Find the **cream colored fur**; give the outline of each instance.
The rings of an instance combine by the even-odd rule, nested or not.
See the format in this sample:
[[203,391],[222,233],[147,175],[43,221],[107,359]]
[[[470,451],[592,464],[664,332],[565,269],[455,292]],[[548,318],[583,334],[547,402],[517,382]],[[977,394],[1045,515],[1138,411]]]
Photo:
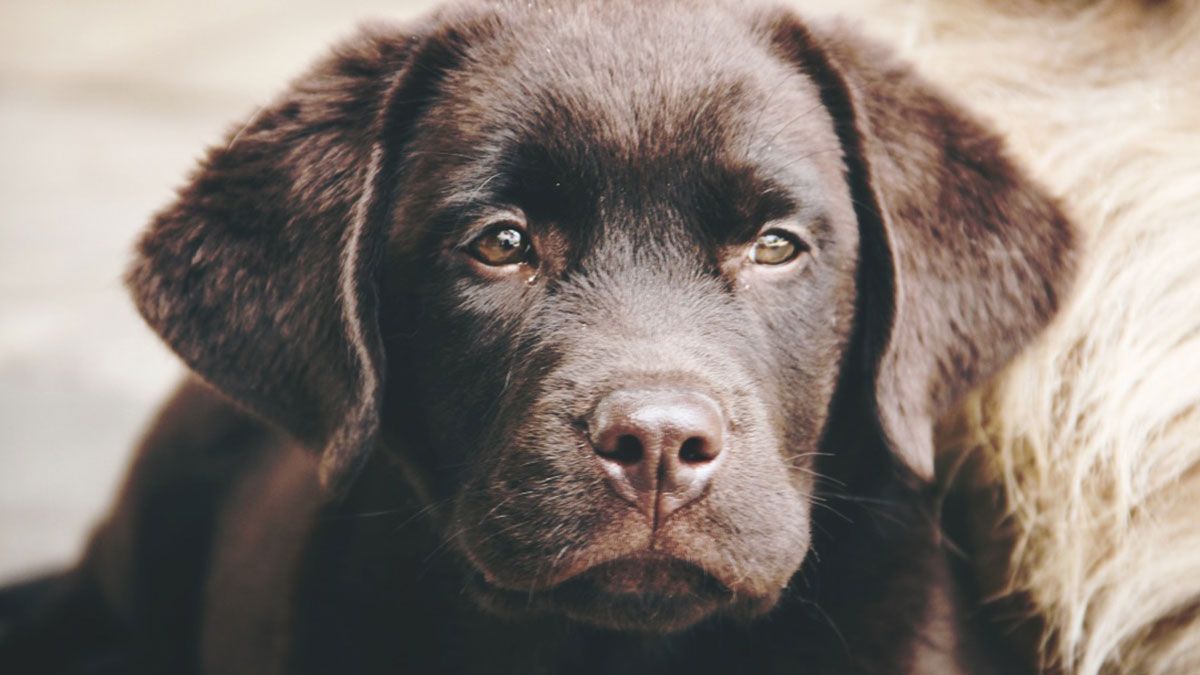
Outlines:
[[[970,397],[956,419],[944,425],[941,447],[946,457],[969,451],[971,469],[956,478],[982,495],[991,487],[1004,498],[997,530],[978,533],[987,554],[998,555],[1000,579],[1000,594],[1025,597],[1046,624],[1038,639],[1045,668],[1073,673],[1200,674],[1200,1],[1013,2],[974,0],[849,0],[837,10],[865,22],[869,32],[893,44],[924,73],[1002,130],[1018,158],[1061,199],[1084,233],[1087,247],[1076,292],[1052,328],[993,384]],[[797,0],[800,6],[827,12],[830,2]],[[984,522],[994,514],[973,514]]]

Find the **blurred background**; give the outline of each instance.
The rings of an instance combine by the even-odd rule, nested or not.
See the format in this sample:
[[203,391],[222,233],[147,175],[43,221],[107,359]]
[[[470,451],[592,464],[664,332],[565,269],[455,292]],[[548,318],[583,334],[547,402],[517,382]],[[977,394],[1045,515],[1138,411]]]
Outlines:
[[138,0],[5,0],[0,6],[0,583],[72,560],[116,490],[136,439],[180,374],[182,367],[143,324],[127,299],[120,279],[134,239],[154,211],[166,204],[206,145],[219,141],[230,124],[250,114],[334,40],[367,18],[406,18],[435,4],[428,0],[344,0],[334,3],[269,0],[219,0],[197,3]]

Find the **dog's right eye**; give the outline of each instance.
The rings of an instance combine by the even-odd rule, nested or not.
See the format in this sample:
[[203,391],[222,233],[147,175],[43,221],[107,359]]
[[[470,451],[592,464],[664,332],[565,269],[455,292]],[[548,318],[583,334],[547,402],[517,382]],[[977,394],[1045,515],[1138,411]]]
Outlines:
[[470,253],[481,262],[490,266],[506,266],[525,262],[530,252],[530,248],[527,235],[517,224],[505,223],[494,226],[472,241],[469,247]]

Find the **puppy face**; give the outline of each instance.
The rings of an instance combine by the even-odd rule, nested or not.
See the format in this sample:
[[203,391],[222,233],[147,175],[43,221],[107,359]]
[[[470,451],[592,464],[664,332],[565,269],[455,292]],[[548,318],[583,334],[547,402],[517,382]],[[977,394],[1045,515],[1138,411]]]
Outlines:
[[[689,37],[718,28],[690,15],[683,25],[614,20],[605,44],[572,22],[535,25],[536,41],[506,30],[470,48],[416,128],[403,174],[408,183],[395,212],[396,269],[420,270],[411,337],[388,348],[411,357],[426,436],[413,444],[438,498],[453,503],[448,524],[455,544],[470,563],[477,593],[488,605],[545,608],[611,627],[671,630],[725,608],[756,611],[769,607],[803,560],[807,545],[811,470],[853,320],[858,233],[837,136],[812,82],[752,43],[737,58]],[[748,44],[747,36],[722,30],[713,42]],[[556,60],[545,59],[545,45],[554,45]]]
[[1048,321],[1071,275],[1072,232],[1054,204],[1009,163],[995,138],[885,52],[838,29],[813,32],[791,14],[718,2],[599,0],[575,3],[503,2],[449,9],[407,29],[373,29],[345,44],[208,155],[177,201],[154,218],[128,279],[146,321],[206,380],[321,453],[321,478],[334,495],[344,494],[372,451],[396,452],[460,560],[475,598],[492,610],[552,612],[608,628],[670,632],[719,613],[752,615],[769,609],[807,555],[817,450],[853,459],[831,443],[830,428],[858,427],[883,448],[886,466],[855,467],[858,474],[928,478],[932,471],[931,425],[964,391],[997,370]]

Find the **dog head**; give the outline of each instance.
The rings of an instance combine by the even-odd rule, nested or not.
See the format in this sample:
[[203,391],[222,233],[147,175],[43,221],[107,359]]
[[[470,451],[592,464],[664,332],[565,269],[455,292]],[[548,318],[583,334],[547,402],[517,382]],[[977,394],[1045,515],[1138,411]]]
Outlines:
[[1002,366],[1051,316],[1070,270],[1071,232],[1054,205],[1007,161],[998,141],[921,80],[874,47],[838,29],[811,30],[787,12],[711,3],[608,1],[584,3],[505,3],[451,8],[407,29],[370,29],[340,48],[210,153],[177,202],[156,216],[129,277],[136,300],[147,320],[194,370],[223,392],[322,453],[321,478],[333,492],[344,491],[372,450],[400,448],[407,472],[466,564],[477,599],[493,609],[534,608],[617,629],[680,630],[718,612],[755,615],[771,607],[806,557],[818,454],[832,452],[827,433],[839,391],[866,392],[841,409],[891,449],[897,462],[877,469],[928,479],[932,474],[931,425],[964,391]]

